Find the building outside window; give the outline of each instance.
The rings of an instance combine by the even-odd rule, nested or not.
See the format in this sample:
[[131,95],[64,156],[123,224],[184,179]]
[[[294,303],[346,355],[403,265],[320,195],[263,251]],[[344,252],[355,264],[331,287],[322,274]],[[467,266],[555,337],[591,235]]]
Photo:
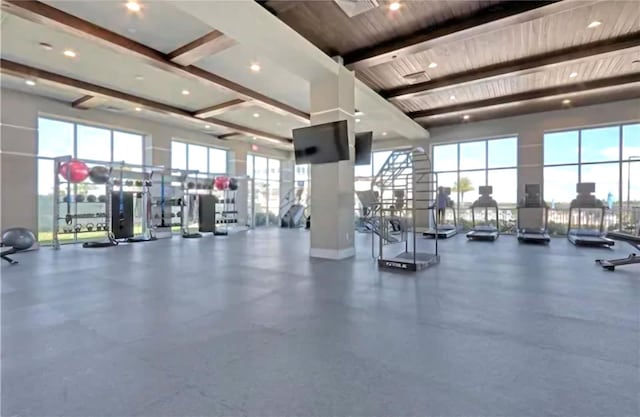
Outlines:
[[438,186],[448,187],[452,189],[451,197],[454,202],[460,225],[466,230],[471,229],[471,204],[477,199],[480,186],[489,185],[493,186],[493,198],[498,202],[500,219],[500,229],[504,232],[509,232],[515,230],[517,198],[517,150],[518,142],[516,137],[470,141],[438,145],[433,145],[433,170],[438,173]]
[[255,226],[279,225],[280,195],[280,160],[249,154],[247,156],[247,175],[254,179],[254,185],[255,195],[249,194],[248,206],[253,208],[254,212],[254,216]]
[[[63,156],[71,156],[75,158],[108,162],[123,161],[127,163],[140,165],[144,164],[143,153],[143,135],[86,124],[70,122],[41,116],[38,120],[38,164],[37,168],[38,210],[38,240],[43,243],[52,241],[53,207],[57,199],[53,197],[54,179],[54,165],[53,158]],[[73,196],[80,194],[85,195],[96,195],[104,192],[104,187],[86,182],[74,185],[70,191]],[[71,240],[75,238],[73,234],[60,235],[61,240],[67,239]]]
[[188,170],[197,170],[202,173],[213,174],[227,175],[228,171],[228,151],[223,149],[187,143],[181,141],[173,140],[171,148],[171,166],[173,169]]
[[544,198],[551,207],[550,220],[550,231],[561,235],[567,231],[569,205],[576,196],[576,184],[580,182],[594,182],[596,186],[595,196],[604,202],[608,208],[605,218],[605,224],[608,229],[622,228],[632,230],[633,224],[637,223],[640,219],[640,124],[619,125],[589,128],[544,133]]

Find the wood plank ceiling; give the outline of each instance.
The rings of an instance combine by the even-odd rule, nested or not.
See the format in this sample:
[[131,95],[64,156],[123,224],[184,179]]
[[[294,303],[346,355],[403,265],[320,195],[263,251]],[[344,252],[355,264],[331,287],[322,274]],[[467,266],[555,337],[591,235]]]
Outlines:
[[640,97],[640,71],[640,8],[637,1],[590,1],[570,0],[538,2],[526,1],[399,1],[400,8],[392,12],[389,0],[380,0],[367,11],[350,17],[333,1],[269,0],[261,3],[283,21],[329,55],[341,55],[348,67],[356,70],[356,76],[426,127],[567,107],[569,95],[573,106]]

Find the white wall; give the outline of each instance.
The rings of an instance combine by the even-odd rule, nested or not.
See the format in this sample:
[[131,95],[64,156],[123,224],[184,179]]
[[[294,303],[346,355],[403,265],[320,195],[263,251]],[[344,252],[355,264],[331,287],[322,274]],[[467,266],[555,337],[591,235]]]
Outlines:
[[[250,144],[231,139],[225,141],[203,133],[152,121],[104,111],[74,109],[67,103],[8,89],[1,89],[0,94],[1,123],[0,138],[0,229],[13,226],[22,226],[37,229],[37,178],[36,174],[37,136],[37,120],[39,116],[53,117],[137,132],[145,135],[147,163],[158,165],[170,166],[170,156],[171,140],[175,138],[183,141],[229,149],[233,174],[240,176],[246,173],[246,155],[250,150]],[[267,148],[261,145],[256,153],[285,160],[292,158],[290,152]]]
[[538,183],[543,184],[543,138],[545,132],[550,131],[640,121],[640,99],[634,99],[598,105],[518,116],[473,123],[469,123],[430,129],[430,144],[438,144],[476,139],[485,139],[509,136],[518,136],[518,199],[522,198],[524,184],[531,183]]

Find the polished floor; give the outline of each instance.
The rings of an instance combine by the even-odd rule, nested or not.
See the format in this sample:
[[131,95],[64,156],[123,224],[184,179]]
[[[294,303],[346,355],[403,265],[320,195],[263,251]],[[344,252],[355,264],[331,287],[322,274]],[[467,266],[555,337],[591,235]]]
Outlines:
[[442,264],[414,275],[379,272],[370,257],[367,235],[358,235],[358,259],[337,262],[308,259],[308,233],[302,230],[265,229],[224,238],[178,239],[91,250],[68,246],[57,252],[47,248],[17,256],[20,266],[2,265],[2,416],[548,416],[636,416],[640,414],[640,267],[633,266],[608,273],[592,263],[596,257],[626,256],[631,248],[619,243],[614,250],[574,248],[565,239],[554,239],[549,247],[518,245],[513,237],[502,236],[496,243],[467,242],[463,235],[441,243]]

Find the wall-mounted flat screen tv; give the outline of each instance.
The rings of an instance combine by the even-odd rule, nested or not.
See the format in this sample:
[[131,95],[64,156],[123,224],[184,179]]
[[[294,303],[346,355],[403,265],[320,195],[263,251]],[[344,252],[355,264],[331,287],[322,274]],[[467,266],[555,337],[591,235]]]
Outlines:
[[357,133],[355,136],[355,165],[367,165],[371,164],[372,140],[372,131],[368,132]]
[[320,164],[337,162],[343,160],[349,160],[349,152],[347,126],[347,121],[343,120],[293,130],[293,141],[296,164]]

